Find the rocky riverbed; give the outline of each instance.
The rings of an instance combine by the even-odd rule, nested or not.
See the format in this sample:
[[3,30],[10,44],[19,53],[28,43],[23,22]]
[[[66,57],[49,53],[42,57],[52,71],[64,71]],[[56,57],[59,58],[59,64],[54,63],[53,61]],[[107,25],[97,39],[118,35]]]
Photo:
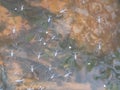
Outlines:
[[0,90],[67,90],[65,89],[74,90],[120,90],[120,28],[120,1],[118,0],[33,0],[0,0],[0,54]]

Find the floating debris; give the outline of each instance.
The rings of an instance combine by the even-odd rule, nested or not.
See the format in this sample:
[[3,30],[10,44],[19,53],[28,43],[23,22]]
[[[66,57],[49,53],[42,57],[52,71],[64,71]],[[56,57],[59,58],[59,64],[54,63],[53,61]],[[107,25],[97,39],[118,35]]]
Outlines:
[[48,70],[51,71],[52,70],[52,66],[50,64]]
[[91,63],[86,63],[89,65],[91,65]]
[[32,64],[30,67],[31,72],[34,72],[34,69]]
[[102,17],[98,16],[97,21],[100,25],[101,22],[101,18]]
[[53,16],[49,16],[48,19],[48,23],[51,22],[51,17]]
[[48,34],[48,31],[44,32],[47,34]]
[[19,8],[14,8],[15,11],[19,10],[17,9]]
[[73,72],[69,72],[63,76],[66,78],[69,77],[72,73]]
[[14,54],[13,50],[11,50],[10,55],[12,58],[14,55]]
[[24,9],[24,5],[21,5],[21,6],[20,10],[23,11]]
[[43,39],[42,37],[38,40],[37,41],[41,42]]
[[12,32],[14,35],[16,33],[16,29],[17,28],[13,27]]
[[20,83],[24,82],[24,79],[20,79],[22,80],[15,80],[16,83]]
[[69,50],[70,49],[73,47],[69,46]]
[[56,36],[52,36],[52,38],[50,39],[54,40]]
[[58,54],[58,51],[56,50],[54,54],[55,58]]
[[[42,90],[45,88],[37,84],[49,85],[46,87],[51,87],[55,83],[44,82],[49,79],[53,79],[56,83],[64,83],[66,79],[71,81],[76,83],[75,79],[80,83],[85,81],[89,76],[91,79],[91,75],[97,74],[99,76],[95,79],[99,78],[103,78],[102,88],[106,88],[108,84],[104,83],[103,82],[106,81],[106,78],[109,78],[109,74],[113,75],[112,79],[118,79],[119,71],[120,63],[113,60],[115,59],[119,59],[120,50],[114,52],[114,44],[120,44],[117,39],[112,47],[111,41],[114,41],[119,34],[116,31],[114,35],[110,33],[114,33],[114,27],[116,27],[119,20],[112,18],[110,13],[116,13],[115,18],[118,13],[116,5],[106,5],[108,2],[101,1],[97,0],[93,1],[85,0],[68,1],[70,2],[64,1],[68,3],[67,4],[55,2],[54,5],[51,3],[47,3],[41,7],[41,5],[47,1],[42,0],[40,7],[38,7],[38,2],[34,2],[31,0],[28,4],[28,0],[24,1],[26,2],[21,2],[25,5],[20,4],[19,7],[15,6],[9,8],[6,5],[12,4],[13,2],[0,1],[8,4],[1,5],[8,8],[7,9],[9,13],[5,13],[11,16],[13,14],[12,18],[14,21],[11,20],[4,24],[9,25],[7,24],[14,25],[18,25],[11,27],[9,31],[14,39],[12,40],[15,45],[16,41],[19,44],[16,47],[11,44],[10,45],[6,43],[5,47],[3,46],[3,50],[5,48],[5,52],[1,50],[3,56],[7,59],[6,57],[7,53],[10,57],[16,58],[11,62],[11,58],[7,63],[6,59],[4,62],[6,66],[7,71],[4,73],[8,73],[8,78],[14,81],[10,81],[12,82],[22,83],[26,77],[24,85],[25,89],[30,90],[35,90],[37,89]],[[26,34],[31,37],[31,32],[33,37],[32,42],[28,42],[24,39]],[[98,66],[102,60],[105,64],[109,64],[110,67],[105,66],[105,69]],[[61,7],[56,8],[57,4],[63,5],[67,7]],[[8,72],[9,66],[13,65],[15,66],[10,68],[10,75]],[[17,13],[10,13],[11,9]],[[98,74],[104,74],[105,72],[105,77],[100,75],[100,77]],[[27,25],[30,30],[26,30],[28,29],[23,25]],[[51,8],[48,10],[46,10],[46,6]],[[34,56],[33,54],[32,50],[36,52]],[[96,50],[100,55],[96,54],[95,51]],[[13,74],[17,71],[17,72],[21,74]],[[11,77],[11,72],[15,78]],[[54,18],[54,23],[50,24],[53,20]],[[109,51],[111,52],[113,49],[113,53],[110,54]],[[24,77],[24,78],[17,78],[20,76]],[[33,10],[32,14],[29,10]],[[30,9],[28,10],[24,12],[25,9]],[[26,31],[21,31],[22,28]],[[33,60],[36,59],[43,59],[41,60]],[[109,35],[105,36],[107,32]],[[12,47],[11,51],[8,49]],[[87,69],[91,70],[89,73]],[[114,71],[117,75],[110,73],[114,73]],[[61,76],[57,77],[59,73]],[[31,74],[25,74],[28,72]],[[54,6],[49,6],[51,4]],[[85,16],[87,12],[87,17]],[[19,21],[23,24],[17,22]],[[28,25],[33,25],[29,27]],[[106,33],[101,33],[104,31]],[[56,16],[58,13],[58,17]],[[5,15],[1,15],[1,17],[3,16]],[[47,22],[47,26],[45,22]],[[88,75],[84,74],[88,73]],[[62,15],[67,14],[64,16]],[[56,17],[51,16],[53,15]],[[27,20],[26,22],[25,17]],[[82,79],[80,78],[85,77]],[[27,5],[27,7],[24,6]],[[19,33],[19,35],[16,34]],[[108,50],[108,52],[105,51]],[[107,72],[107,77],[106,75]],[[64,89],[64,84],[63,87]]]
[[55,74],[54,74],[49,78],[52,79],[55,77]]
[[43,43],[44,47],[47,43],[45,42]]
[[40,51],[37,57],[39,60],[41,56],[41,53]]
[[101,42],[99,42],[98,47],[99,50],[103,49],[102,48]]
[[63,13],[67,11],[67,9],[63,9],[59,12],[62,13]]
[[35,90],[32,88],[27,88],[27,90]]
[[85,4],[86,3],[85,0],[82,0],[82,4]]
[[41,86],[40,85],[39,90],[44,90],[46,88]]
[[104,83],[104,88],[106,88],[106,85]]
[[77,54],[75,52],[74,57],[74,59],[77,60]]

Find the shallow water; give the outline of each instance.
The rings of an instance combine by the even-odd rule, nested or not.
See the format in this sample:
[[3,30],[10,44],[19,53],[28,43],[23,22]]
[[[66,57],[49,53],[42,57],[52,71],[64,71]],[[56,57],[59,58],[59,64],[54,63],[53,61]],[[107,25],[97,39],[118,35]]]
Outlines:
[[67,90],[65,89],[74,90],[119,90],[120,88],[120,34],[120,9],[119,0],[57,0],[20,0],[0,0],[0,54],[0,89],[3,90]]

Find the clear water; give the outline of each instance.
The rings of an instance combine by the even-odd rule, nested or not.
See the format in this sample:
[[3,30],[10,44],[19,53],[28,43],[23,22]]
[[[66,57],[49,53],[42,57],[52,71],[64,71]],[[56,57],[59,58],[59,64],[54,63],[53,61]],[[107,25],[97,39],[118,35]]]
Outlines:
[[65,89],[74,90],[119,90],[120,88],[120,35],[120,17],[119,0],[65,0],[19,0],[0,0],[0,54],[0,89],[3,90],[67,90]]

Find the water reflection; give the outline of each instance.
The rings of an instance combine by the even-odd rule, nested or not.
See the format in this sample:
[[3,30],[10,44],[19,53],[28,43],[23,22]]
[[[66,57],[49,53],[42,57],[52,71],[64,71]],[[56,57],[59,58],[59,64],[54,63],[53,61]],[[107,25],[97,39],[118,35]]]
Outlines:
[[[119,90],[120,68],[120,52],[119,48],[120,44],[119,39],[119,25],[120,21],[119,16],[119,9],[117,4],[117,0],[110,0],[102,1],[92,0],[56,0],[37,0],[33,1],[25,0],[17,1],[19,0],[9,0],[3,1],[0,0],[1,5],[0,11],[2,12],[0,22],[0,37],[1,35],[0,44],[1,47],[0,52],[0,65],[1,69],[0,72],[1,84],[0,89],[13,90],[64,90],[68,89],[73,90]],[[4,21],[5,25],[2,25]]]

